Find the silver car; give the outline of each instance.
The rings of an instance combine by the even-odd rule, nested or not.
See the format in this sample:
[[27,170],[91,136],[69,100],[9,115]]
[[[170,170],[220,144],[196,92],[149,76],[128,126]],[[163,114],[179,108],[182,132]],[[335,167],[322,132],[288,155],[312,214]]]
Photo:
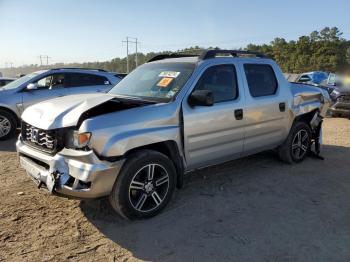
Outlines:
[[68,68],[59,68],[48,70],[38,71],[24,76],[0,88],[0,140],[4,140],[13,135],[16,129],[20,124],[20,117],[24,110],[29,106],[39,102],[58,97],[75,94],[83,94],[100,92],[107,93],[113,86],[119,82],[121,78],[103,70],[95,70]]
[[17,149],[22,166],[38,185],[46,187],[51,193],[68,197],[93,198],[108,196],[112,207],[121,215],[130,219],[151,217],[159,213],[169,201],[176,187],[181,187],[184,173],[270,149],[277,149],[280,158],[287,163],[300,163],[312,150],[319,154],[322,132],[322,119],[329,105],[328,92],[312,86],[289,83],[276,63],[260,54],[233,50],[208,50],[200,56],[162,55],[139,67],[127,76],[107,94],[92,94],[84,97],[72,96],[47,101],[28,108],[22,115],[23,122],[21,134],[17,142]]

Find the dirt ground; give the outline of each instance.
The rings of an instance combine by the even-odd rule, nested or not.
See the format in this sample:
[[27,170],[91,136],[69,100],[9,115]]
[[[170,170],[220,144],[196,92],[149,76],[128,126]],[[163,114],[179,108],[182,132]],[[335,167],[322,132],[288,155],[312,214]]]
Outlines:
[[177,191],[172,201],[163,213],[153,219],[133,222],[121,219],[112,212],[106,200],[80,201],[51,196],[43,190],[38,190],[33,183],[18,166],[13,140],[8,142],[0,142],[0,261],[133,261],[137,260],[156,261],[350,261],[350,119],[325,119],[323,161],[309,158],[301,164],[290,166],[279,162],[273,152],[267,152],[193,173],[186,178],[184,188]]

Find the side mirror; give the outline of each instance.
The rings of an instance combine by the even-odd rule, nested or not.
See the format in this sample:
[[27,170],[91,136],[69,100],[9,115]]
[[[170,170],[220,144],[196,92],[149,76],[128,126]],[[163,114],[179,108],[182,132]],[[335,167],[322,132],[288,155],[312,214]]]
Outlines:
[[35,83],[31,83],[27,85],[26,89],[30,91],[33,90],[37,90],[38,89],[38,85]]
[[208,90],[196,90],[192,92],[189,98],[189,104],[192,106],[212,106],[214,103],[214,97],[212,91]]

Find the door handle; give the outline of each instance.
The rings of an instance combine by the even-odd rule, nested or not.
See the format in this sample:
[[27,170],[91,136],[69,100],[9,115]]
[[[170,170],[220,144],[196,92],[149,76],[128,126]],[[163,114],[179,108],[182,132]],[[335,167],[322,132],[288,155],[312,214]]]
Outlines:
[[283,102],[279,103],[279,108],[280,112],[285,112],[286,106],[287,105]]
[[234,113],[236,120],[242,120],[243,118],[243,109],[236,109],[234,112]]

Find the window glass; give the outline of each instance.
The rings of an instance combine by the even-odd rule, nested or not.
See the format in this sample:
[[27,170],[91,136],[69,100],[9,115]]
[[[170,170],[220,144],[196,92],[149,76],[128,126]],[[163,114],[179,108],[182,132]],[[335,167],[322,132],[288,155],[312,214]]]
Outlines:
[[195,67],[195,63],[167,62],[161,63],[147,63],[137,68],[120,81],[109,93],[116,95],[136,97],[147,100],[154,101],[161,101],[168,102],[179,93],[190,77]]
[[65,83],[64,84],[65,79],[64,74],[54,74],[45,77],[37,81],[37,88],[40,89],[46,89],[59,88],[63,88]]
[[256,97],[267,96],[272,95],[276,93],[278,84],[273,70],[270,65],[256,64],[245,64],[244,67],[250,93],[252,97]]
[[195,90],[208,90],[212,91],[214,98],[214,102],[220,102],[237,99],[238,93],[238,88],[237,84],[236,71],[234,65],[220,65],[216,66],[213,66],[209,68],[204,72],[196,85]]
[[50,88],[52,76],[48,76],[46,77],[41,79],[37,81],[37,88],[40,89],[46,89]]
[[71,73],[69,74],[68,75],[68,80],[69,78],[68,85],[70,87],[90,86],[103,85],[109,85],[110,83],[106,77],[91,74],[75,73]]

